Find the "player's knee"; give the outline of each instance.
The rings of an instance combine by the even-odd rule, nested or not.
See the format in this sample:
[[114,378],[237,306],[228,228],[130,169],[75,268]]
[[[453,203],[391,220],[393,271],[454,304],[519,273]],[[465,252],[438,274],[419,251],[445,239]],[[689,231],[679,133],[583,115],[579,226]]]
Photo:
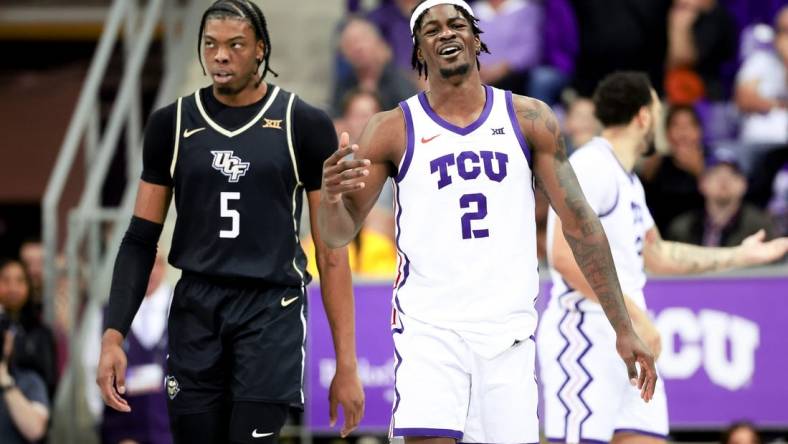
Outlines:
[[239,401],[234,403],[230,424],[230,444],[237,444],[252,443],[257,444],[264,443],[268,444],[275,443],[282,427],[287,417],[288,406],[284,404]]

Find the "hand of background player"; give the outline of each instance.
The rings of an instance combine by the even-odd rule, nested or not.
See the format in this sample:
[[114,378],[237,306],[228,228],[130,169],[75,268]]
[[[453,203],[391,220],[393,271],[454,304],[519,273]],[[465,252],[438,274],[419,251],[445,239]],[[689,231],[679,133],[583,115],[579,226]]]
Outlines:
[[349,136],[347,132],[343,132],[340,137],[338,150],[326,159],[323,166],[323,174],[321,192],[325,200],[331,203],[339,202],[343,193],[353,192],[364,188],[365,184],[361,179],[369,174],[367,167],[370,165],[370,161],[366,159],[344,159],[349,155],[358,150],[358,145],[350,145],[349,140]]
[[788,237],[777,238],[764,243],[765,235],[765,231],[762,229],[755,233],[745,238],[739,247],[737,247],[740,260],[744,266],[764,264],[782,259],[788,252]]
[[[644,401],[648,402],[652,399],[657,381],[657,376],[654,357],[643,342],[632,329],[631,332],[617,335],[616,348],[626,365],[629,379],[632,384],[641,390],[641,397]],[[640,365],[640,372],[639,375],[636,363]]]
[[329,402],[330,426],[333,428],[337,420],[337,408],[338,404],[342,406],[344,419],[344,424],[340,432],[342,439],[356,429],[363,417],[364,411],[364,394],[361,382],[355,370],[348,370],[344,371],[337,369],[329,389]]
[[127,365],[127,357],[122,347],[123,337],[117,330],[108,329],[105,333],[102,339],[101,352],[97,371],[96,382],[100,388],[101,394],[105,404],[116,410],[123,412],[130,412],[131,409],[127,402],[122,396],[125,392],[125,376]]

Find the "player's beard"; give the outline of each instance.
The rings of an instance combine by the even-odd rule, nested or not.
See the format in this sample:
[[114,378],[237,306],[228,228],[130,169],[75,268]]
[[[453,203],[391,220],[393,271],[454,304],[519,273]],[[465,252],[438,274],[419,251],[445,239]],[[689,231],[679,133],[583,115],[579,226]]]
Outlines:
[[443,79],[448,79],[454,76],[463,76],[468,73],[470,67],[470,63],[465,63],[454,67],[444,68],[440,68],[439,71]]
[[644,157],[648,157],[654,155],[657,151],[656,129],[652,125],[652,127],[646,135],[644,139],[644,148],[641,155]]

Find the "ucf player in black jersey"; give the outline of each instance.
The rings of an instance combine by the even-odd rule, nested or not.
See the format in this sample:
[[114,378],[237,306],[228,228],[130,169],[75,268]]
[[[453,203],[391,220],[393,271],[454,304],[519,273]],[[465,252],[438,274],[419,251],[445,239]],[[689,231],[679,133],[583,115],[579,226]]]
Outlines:
[[[249,0],[217,0],[206,10],[202,18],[198,53],[213,84],[152,113],[147,126],[143,154],[143,168],[134,213],[117,257],[97,378],[105,403],[120,411],[130,410],[124,398],[126,357],[121,345],[143,297],[170,199],[174,196],[177,217],[169,261],[184,272],[175,289],[169,320],[169,353],[165,383],[172,431],[176,442],[272,442],[284,423],[288,406],[302,407],[306,302],[305,285],[310,281],[298,236],[304,189],[313,221],[318,204],[323,162],[336,147],[336,135],[329,117],[292,94],[264,81],[272,48],[264,14]],[[343,436],[356,427],[363,415],[363,394],[356,366],[353,298],[346,250],[328,250],[312,222],[322,294],[334,340],[338,366],[330,390],[332,423],[339,403],[344,410]]]

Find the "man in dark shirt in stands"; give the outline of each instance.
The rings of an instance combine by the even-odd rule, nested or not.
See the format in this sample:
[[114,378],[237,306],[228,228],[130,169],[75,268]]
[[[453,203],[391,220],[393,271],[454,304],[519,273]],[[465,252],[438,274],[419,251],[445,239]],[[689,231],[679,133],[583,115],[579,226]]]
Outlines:
[[[116,261],[97,378],[105,403],[121,412],[131,410],[124,398],[126,359],[121,343],[143,298],[170,199],[174,196],[177,218],[168,261],[184,273],[176,288],[170,311],[166,386],[171,427],[175,443],[273,443],[285,421],[289,406],[303,407],[303,383],[306,300],[305,286],[310,280],[298,237],[304,189],[313,221],[318,203],[323,163],[337,142],[332,123],[326,115],[292,94],[262,80],[270,68],[271,43],[264,14],[249,0],[217,0],[204,12],[200,29],[201,60],[212,79],[212,84],[153,113],[147,126],[143,152],[143,169],[133,216]],[[346,435],[359,423],[363,410],[363,393],[356,369],[354,314],[350,273],[345,250],[329,250],[313,228],[323,299],[332,330],[337,359],[337,370],[330,389],[332,426],[336,418],[336,403],[342,404],[345,420],[341,434]]]
[[739,245],[754,234],[758,238],[774,239],[776,232],[767,213],[754,205],[743,200],[747,187],[747,180],[735,159],[735,154],[719,148],[710,158],[708,164],[699,180],[699,189],[705,200],[704,208],[690,211],[679,216],[671,222],[667,238],[682,242],[713,247],[731,247]]

